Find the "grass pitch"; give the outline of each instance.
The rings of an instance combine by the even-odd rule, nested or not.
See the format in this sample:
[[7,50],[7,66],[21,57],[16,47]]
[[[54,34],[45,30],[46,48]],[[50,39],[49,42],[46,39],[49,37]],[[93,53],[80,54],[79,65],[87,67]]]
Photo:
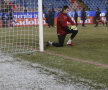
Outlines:
[[[108,31],[108,27],[107,27],[100,25],[98,26],[100,27],[94,27],[94,25],[86,25],[86,27],[77,26],[79,31],[77,35],[73,41],[76,45],[77,46],[71,47],[72,46],[67,46],[66,43],[70,35],[67,35],[64,47],[59,47],[59,48],[51,46],[49,47],[45,47],[45,51],[54,52],[54,53],[75,58],[77,58],[89,61],[98,62],[98,63],[108,65]],[[70,75],[67,77],[70,77],[69,80],[72,80],[72,82],[80,82],[86,84],[87,84],[92,87],[96,90],[103,89],[101,90],[105,90],[105,88],[108,88],[108,68],[106,68],[99,66],[88,64],[64,58],[51,55],[50,55],[43,53],[37,52],[30,55],[24,54],[20,54],[16,55],[16,57],[33,62],[34,63],[38,63],[49,68],[58,69],[68,73]],[[48,40],[56,42],[58,42],[56,31],[56,27],[50,28],[49,29],[46,25],[44,28],[44,42],[48,41]],[[72,77],[70,76],[75,76],[75,78],[70,78]],[[64,80],[66,76],[63,76]],[[34,30],[36,29],[35,27]]]
[[[78,28],[79,32],[73,41],[73,43],[77,44],[76,45],[75,47],[67,46],[66,43],[67,42],[70,35],[68,35],[65,41],[65,46],[61,48],[53,47],[46,48],[46,50],[55,52],[61,54],[72,57],[84,59],[98,62],[105,64],[108,64],[108,45],[107,47],[108,43],[108,27],[104,27],[100,25],[100,26],[96,28],[92,25],[86,25],[88,26],[84,27],[79,26]],[[45,30],[45,35],[44,33],[45,39],[45,40],[49,40],[53,41],[58,42],[56,34],[56,27],[54,30],[53,28],[51,29],[48,28],[48,30]]]

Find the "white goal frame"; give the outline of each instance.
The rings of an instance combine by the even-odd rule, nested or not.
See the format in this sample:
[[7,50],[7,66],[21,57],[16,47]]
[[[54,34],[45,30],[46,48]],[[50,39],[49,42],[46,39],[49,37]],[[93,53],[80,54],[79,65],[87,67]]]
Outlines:
[[39,47],[41,52],[45,51],[44,50],[43,37],[43,22],[42,9],[42,0],[38,0],[38,13],[39,25]]

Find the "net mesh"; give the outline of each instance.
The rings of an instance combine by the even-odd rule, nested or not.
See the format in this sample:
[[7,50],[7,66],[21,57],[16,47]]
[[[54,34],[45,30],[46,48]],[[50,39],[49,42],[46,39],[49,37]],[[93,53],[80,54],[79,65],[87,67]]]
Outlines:
[[[39,42],[38,25],[37,10],[37,6],[36,6],[32,4],[37,3],[37,0],[33,2],[31,1],[33,0],[28,0],[30,1],[26,2],[23,0],[1,0],[0,5],[0,11],[1,9],[0,18],[1,16],[0,23],[0,49],[4,52],[14,53],[17,52],[30,52],[39,50]],[[28,8],[27,9],[28,2],[32,7]]]

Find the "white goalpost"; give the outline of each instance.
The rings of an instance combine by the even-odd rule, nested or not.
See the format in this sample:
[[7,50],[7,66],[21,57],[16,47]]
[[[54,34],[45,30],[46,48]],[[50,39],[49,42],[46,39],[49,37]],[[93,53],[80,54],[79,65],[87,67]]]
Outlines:
[[39,15],[38,13],[39,19],[39,41],[40,51],[44,51],[43,38],[43,24],[42,11],[42,0],[38,0],[38,11]]
[[43,21],[42,4],[42,0],[1,0],[0,5],[0,37],[0,47],[1,51],[8,53],[23,53],[30,52],[39,51],[43,52],[44,51],[43,34]]

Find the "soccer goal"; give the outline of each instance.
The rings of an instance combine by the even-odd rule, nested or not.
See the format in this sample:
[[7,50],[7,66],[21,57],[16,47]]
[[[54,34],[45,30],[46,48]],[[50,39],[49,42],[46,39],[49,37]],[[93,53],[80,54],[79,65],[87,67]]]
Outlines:
[[5,52],[14,53],[30,52],[37,51],[44,51],[43,38],[43,29],[42,6],[42,0],[1,0],[0,3],[0,35],[0,47],[1,51]]

